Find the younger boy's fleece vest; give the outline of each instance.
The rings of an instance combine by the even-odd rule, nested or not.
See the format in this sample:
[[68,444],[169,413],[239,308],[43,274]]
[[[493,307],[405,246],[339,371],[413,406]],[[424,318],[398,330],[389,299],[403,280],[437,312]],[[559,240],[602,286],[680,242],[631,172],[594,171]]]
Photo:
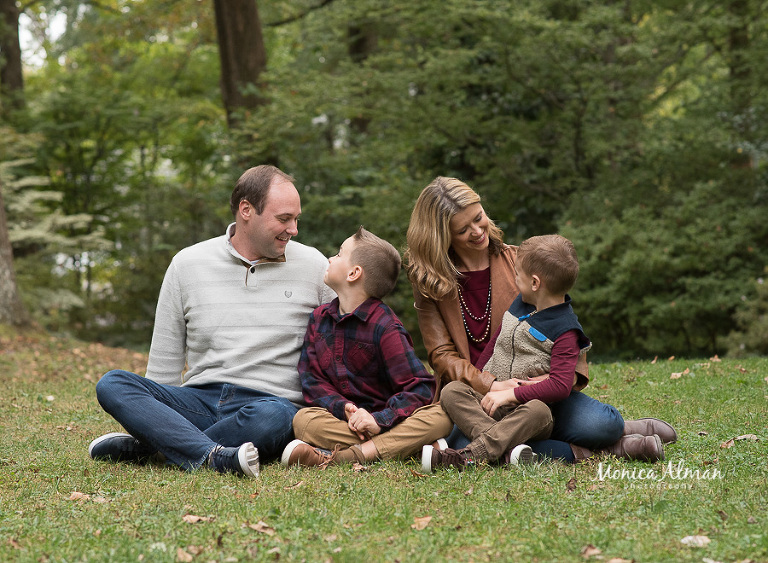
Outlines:
[[527,379],[549,373],[552,350],[554,343],[561,335],[570,330],[577,330],[580,354],[586,353],[591,347],[591,342],[584,332],[571,306],[571,298],[566,294],[564,303],[537,312],[533,306],[523,302],[519,294],[508,310],[504,313],[501,328],[494,347],[493,353],[482,370],[492,373],[500,381],[512,378]]

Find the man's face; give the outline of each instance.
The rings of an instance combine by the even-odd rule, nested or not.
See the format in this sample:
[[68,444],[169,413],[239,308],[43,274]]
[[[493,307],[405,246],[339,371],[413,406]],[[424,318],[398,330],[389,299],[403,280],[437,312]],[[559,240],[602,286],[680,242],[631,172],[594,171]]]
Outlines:
[[284,254],[286,245],[290,239],[298,234],[298,219],[301,213],[300,196],[293,183],[282,178],[276,176],[272,179],[262,215],[253,214],[246,230],[251,249],[258,258],[278,258]]

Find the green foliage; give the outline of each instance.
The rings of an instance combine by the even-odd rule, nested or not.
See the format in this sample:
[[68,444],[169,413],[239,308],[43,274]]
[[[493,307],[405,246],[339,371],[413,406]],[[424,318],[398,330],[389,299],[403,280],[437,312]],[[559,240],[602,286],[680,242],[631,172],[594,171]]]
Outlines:
[[[742,295],[740,305],[734,316],[738,328],[730,333],[724,341],[728,348],[728,356],[739,357],[758,354],[763,355],[768,355],[768,288],[763,277],[759,277],[753,282],[751,290],[748,295]],[[763,271],[768,274],[768,267]]]
[[[299,239],[329,254],[361,224],[403,249],[411,208],[420,190],[436,175],[458,176],[478,190],[489,213],[514,244],[531,235],[559,231],[574,239],[584,265],[574,297],[598,355],[723,354],[726,334],[735,326],[744,281],[756,279],[766,263],[765,228],[759,217],[767,200],[768,106],[768,26],[761,2],[590,2],[574,0],[376,2],[372,0],[259,4],[269,60],[257,94],[270,102],[239,120],[240,130],[228,132],[218,89],[219,66],[212,6],[203,2],[93,2],[37,2],[27,9],[38,33],[53,14],[67,14],[66,31],[60,38],[43,42],[46,64],[26,76],[28,109],[18,126],[42,134],[34,174],[48,177],[64,216],[87,216],[91,219],[59,230],[73,240],[99,232],[114,245],[106,252],[74,242],[65,249],[74,267],[63,285],[85,305],[65,322],[82,334],[118,342],[147,343],[162,272],[177,249],[224,231],[230,187],[245,167],[271,161],[296,177],[304,208]],[[389,300],[419,342],[409,283],[404,279]]]

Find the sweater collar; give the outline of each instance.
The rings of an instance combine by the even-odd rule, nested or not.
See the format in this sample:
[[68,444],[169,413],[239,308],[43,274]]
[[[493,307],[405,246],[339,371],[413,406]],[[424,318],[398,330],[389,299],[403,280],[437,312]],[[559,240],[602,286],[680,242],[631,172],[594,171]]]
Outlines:
[[275,258],[263,258],[256,261],[251,261],[242,256],[233,246],[231,242],[231,239],[235,232],[236,228],[236,223],[232,222],[226,229],[225,237],[227,249],[229,253],[244,263],[248,267],[255,265],[266,263],[279,263],[286,262],[286,258],[285,255]]

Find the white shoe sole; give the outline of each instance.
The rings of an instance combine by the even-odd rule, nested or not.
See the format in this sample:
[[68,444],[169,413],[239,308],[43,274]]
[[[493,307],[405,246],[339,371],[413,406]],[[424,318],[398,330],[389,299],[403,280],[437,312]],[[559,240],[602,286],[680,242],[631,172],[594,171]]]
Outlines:
[[258,451],[253,444],[249,442],[241,446],[238,451],[238,460],[245,475],[251,477],[255,478],[259,476],[260,470],[259,456]]
[[115,437],[128,437],[133,438],[130,434],[118,432],[112,432],[98,437],[93,440],[89,445],[88,450],[90,457],[93,457],[92,453],[94,448],[99,444],[108,439]]
[[422,471],[426,473],[432,473],[432,464],[431,466],[432,458],[432,454],[434,447],[430,445],[425,445],[422,449],[421,463]]
[[441,438],[436,441],[437,446],[440,451],[443,451],[448,448],[448,444],[445,438]]
[[530,447],[525,444],[520,444],[514,448],[510,453],[509,460],[509,465],[519,465],[533,463],[535,455]]
[[288,466],[290,457],[292,453],[296,447],[302,444],[306,444],[306,442],[298,439],[293,439],[285,448],[282,453],[280,463],[284,466]]

